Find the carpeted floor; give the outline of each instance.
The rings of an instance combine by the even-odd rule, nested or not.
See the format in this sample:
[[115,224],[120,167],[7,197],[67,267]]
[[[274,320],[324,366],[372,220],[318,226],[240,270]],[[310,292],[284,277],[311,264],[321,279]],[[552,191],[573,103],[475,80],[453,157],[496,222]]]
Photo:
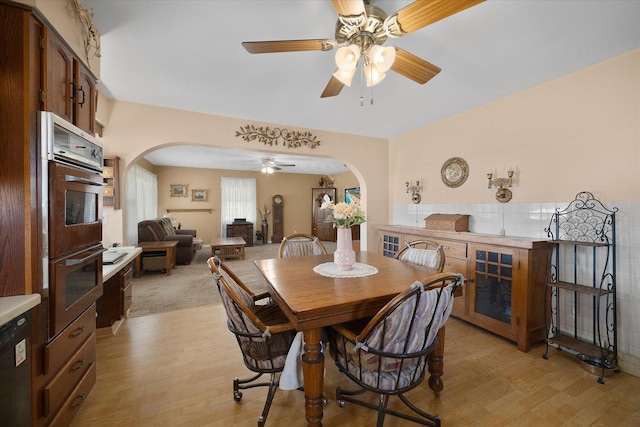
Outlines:
[[[140,278],[133,278],[132,304],[129,314],[131,318],[156,313],[177,310],[197,306],[220,303],[220,299],[206,262],[211,255],[211,249],[209,245],[205,245],[203,249],[199,250],[190,265],[179,265],[171,271],[171,276],[167,276],[163,271],[153,272],[144,272]],[[253,262],[254,260],[263,259],[277,258],[279,244],[269,244],[250,247],[246,247],[246,260],[231,259],[225,261],[241,279],[248,286],[257,293],[266,289],[263,280]],[[335,249],[335,242],[323,242],[329,253],[333,253]]]

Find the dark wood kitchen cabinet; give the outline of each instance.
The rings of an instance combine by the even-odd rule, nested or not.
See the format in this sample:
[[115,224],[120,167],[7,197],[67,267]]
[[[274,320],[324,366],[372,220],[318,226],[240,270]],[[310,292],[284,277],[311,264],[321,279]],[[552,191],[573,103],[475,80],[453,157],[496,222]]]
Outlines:
[[43,110],[52,112],[66,119],[81,129],[94,134],[96,96],[95,84],[97,80],[84,64],[77,58],[63,40],[50,28],[45,28],[44,34],[46,50],[46,77],[44,81],[45,92]]
[[463,289],[463,295],[455,299],[452,315],[515,342],[519,350],[527,352],[531,345],[546,338],[545,323],[545,277],[550,258],[552,247],[548,242],[533,239],[462,232],[433,230],[414,227],[389,225],[377,227],[379,239],[379,253],[392,257],[408,242],[415,240],[429,239],[443,246],[445,254],[445,265],[444,270],[463,274],[466,279]]
[[125,317],[132,303],[132,285],[134,265],[134,260],[123,267],[113,276],[103,283],[103,295],[97,300],[97,313],[96,324],[98,328],[111,327],[116,322]]
[[[66,106],[64,97],[71,96],[71,85],[65,84],[74,80],[74,59],[77,63],[77,76],[85,91],[94,78],[39,12],[28,5],[2,1],[0,7],[0,57],[9,59],[0,61],[0,143],[3,152],[0,158],[0,244],[2,248],[2,261],[0,265],[0,297],[40,293],[43,301],[33,312],[30,342],[32,390],[32,425],[37,427],[47,425],[68,425],[84,398],[95,382],[95,305],[91,306],[53,339],[49,340],[47,325],[51,292],[44,288],[43,271],[43,223],[42,200],[39,189],[48,172],[41,166],[38,133],[38,111],[53,110],[92,133],[95,110],[95,92],[84,97],[91,105],[88,114],[91,125],[77,121],[86,110],[82,106],[75,118],[72,104]],[[58,38],[55,45],[46,42]],[[65,81],[64,87],[55,85]]]

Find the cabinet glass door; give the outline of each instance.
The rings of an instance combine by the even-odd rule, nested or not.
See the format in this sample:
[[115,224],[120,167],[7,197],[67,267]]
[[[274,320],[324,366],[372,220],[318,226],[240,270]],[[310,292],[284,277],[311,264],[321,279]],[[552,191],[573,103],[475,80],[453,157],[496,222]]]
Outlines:
[[490,250],[486,250],[483,248],[477,248],[474,253],[475,285],[475,301],[474,312],[494,319],[507,324],[511,324],[512,300],[511,296],[513,277],[513,255],[502,251]]

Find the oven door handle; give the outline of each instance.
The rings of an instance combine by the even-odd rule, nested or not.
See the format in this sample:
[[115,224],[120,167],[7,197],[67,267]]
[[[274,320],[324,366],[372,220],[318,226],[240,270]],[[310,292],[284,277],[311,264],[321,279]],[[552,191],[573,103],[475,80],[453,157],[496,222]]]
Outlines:
[[71,175],[65,175],[65,181],[68,182],[76,182],[84,184],[92,185],[97,186],[103,186],[107,185],[105,183],[92,181],[85,178],[80,177]]
[[65,260],[65,266],[68,267],[84,263],[85,262],[91,258],[107,250],[104,248],[100,248],[95,251],[89,255],[83,258],[79,259],[69,259]]

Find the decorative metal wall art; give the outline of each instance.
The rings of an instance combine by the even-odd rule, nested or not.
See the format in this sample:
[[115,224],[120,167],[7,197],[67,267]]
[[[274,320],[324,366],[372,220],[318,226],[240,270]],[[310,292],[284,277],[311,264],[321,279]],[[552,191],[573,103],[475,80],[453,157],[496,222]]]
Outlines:
[[270,146],[281,144],[288,148],[298,148],[305,146],[314,149],[321,144],[315,135],[308,131],[303,132],[277,128],[272,129],[268,127],[256,126],[248,124],[240,128],[240,131],[236,131],[236,137],[241,137],[246,141],[252,141],[256,140]]
[[441,169],[441,175],[443,183],[449,187],[454,188],[461,186],[467,179],[469,172],[469,167],[466,161],[459,157],[454,157],[445,161]]

